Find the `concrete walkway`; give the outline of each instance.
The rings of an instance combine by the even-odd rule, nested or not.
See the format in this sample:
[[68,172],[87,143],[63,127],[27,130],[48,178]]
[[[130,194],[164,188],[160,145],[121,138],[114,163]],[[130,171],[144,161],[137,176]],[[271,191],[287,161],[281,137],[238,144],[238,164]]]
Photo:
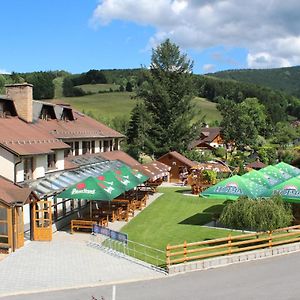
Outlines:
[[[0,262],[0,297],[5,295],[41,291],[90,286],[114,282],[127,281],[164,277],[165,275],[147,267],[102,251],[88,245],[90,238],[90,234],[78,233],[71,235],[68,231],[61,231],[54,233],[52,242],[28,242],[24,247],[9,255]],[[110,224],[111,229],[118,230],[127,222],[115,222]],[[147,206],[153,202],[161,194],[155,194],[150,197]]]

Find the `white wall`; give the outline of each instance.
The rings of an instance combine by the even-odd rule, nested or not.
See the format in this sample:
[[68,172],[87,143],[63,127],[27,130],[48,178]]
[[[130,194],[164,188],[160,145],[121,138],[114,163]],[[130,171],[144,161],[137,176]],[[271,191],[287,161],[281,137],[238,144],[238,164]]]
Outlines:
[[16,169],[16,182],[23,182],[24,180],[24,165],[22,160],[21,162],[17,164]]
[[99,153],[100,151],[100,150],[101,144],[100,146],[101,142],[99,140],[95,140],[95,153]]
[[33,179],[38,179],[36,178],[44,177],[47,169],[47,155],[36,155],[38,156],[34,156],[34,160],[33,167],[34,168],[33,173]]
[[56,168],[59,170],[63,170],[64,168],[64,150],[57,150],[56,152],[55,150],[56,158]]
[[14,181],[14,155],[6,150],[4,148],[0,147],[0,175],[12,181]]

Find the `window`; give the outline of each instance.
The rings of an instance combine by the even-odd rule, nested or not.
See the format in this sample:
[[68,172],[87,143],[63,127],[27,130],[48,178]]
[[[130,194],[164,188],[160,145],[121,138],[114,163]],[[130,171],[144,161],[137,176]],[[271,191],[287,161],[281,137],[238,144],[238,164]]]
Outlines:
[[23,159],[24,169],[24,180],[29,180],[33,178],[33,158],[31,157],[27,158],[25,158]]
[[114,150],[119,150],[118,147],[118,139],[115,139]]
[[82,152],[83,154],[90,153],[91,143],[90,141],[83,141],[82,144]]
[[72,148],[68,149],[65,149],[64,153],[64,157],[69,157],[67,156],[73,155],[73,150],[74,150],[73,146],[74,148],[74,143],[72,142],[64,142],[67,144]]
[[92,141],[91,144],[91,153],[95,153],[95,141]]
[[75,156],[79,155],[79,143],[77,140],[75,143]]
[[8,244],[8,227],[9,225],[7,221],[7,208],[0,206],[0,243]]
[[113,151],[113,140],[110,140],[110,151]]
[[47,158],[47,162],[48,170],[52,170],[56,168],[56,157],[55,153],[51,154],[48,154]]
[[109,150],[109,141],[104,141],[104,152],[110,151]]

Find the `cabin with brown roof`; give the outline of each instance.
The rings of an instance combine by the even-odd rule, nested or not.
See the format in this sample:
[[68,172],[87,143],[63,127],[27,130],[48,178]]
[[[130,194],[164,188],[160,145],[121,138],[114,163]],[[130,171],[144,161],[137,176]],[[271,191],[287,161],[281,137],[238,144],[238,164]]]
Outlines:
[[196,164],[181,154],[175,151],[173,151],[164,155],[157,159],[157,161],[162,163],[170,167],[170,174],[169,181],[172,182],[180,182],[181,178],[180,174],[189,172],[190,168],[191,168]]
[[192,142],[189,147],[190,149],[207,150],[212,150],[219,147],[223,147],[224,145],[224,141],[221,135],[221,131],[220,127],[206,127],[202,128],[200,133],[200,137]]

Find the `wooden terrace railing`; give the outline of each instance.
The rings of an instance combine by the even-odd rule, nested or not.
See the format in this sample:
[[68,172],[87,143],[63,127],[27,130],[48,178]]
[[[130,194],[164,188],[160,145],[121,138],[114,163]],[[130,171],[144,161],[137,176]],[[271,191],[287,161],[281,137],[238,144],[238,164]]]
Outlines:
[[267,232],[261,232],[232,236],[231,233],[228,237],[198,242],[188,243],[186,241],[182,244],[178,245],[167,245],[166,250],[166,264],[168,267],[174,264],[209,258],[226,255],[230,255],[236,253],[265,248],[271,248],[274,246],[296,242],[300,242],[300,225],[296,225]]

